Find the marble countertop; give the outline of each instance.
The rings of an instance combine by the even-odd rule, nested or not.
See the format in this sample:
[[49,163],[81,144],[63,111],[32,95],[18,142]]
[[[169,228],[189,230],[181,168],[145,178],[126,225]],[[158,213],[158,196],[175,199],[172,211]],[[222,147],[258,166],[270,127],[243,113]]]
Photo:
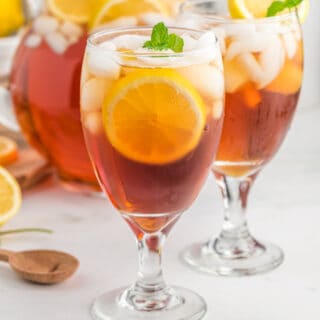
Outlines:
[[[263,172],[253,188],[249,205],[249,222],[253,233],[260,239],[271,240],[282,247],[286,256],[284,264],[278,269],[268,274],[243,278],[218,278],[195,273],[180,263],[178,256],[182,249],[194,241],[204,241],[210,234],[218,232],[221,224],[221,199],[213,178],[209,178],[197,201],[174,228],[167,242],[164,254],[164,266],[166,278],[170,284],[185,285],[201,294],[206,299],[209,309],[205,320],[300,320],[320,320],[320,195],[320,105],[311,108],[301,108],[298,112],[293,126],[285,144],[275,159]],[[9,236],[2,239],[1,247],[14,250],[41,248],[58,249],[75,254],[81,262],[80,268],[74,277],[62,284],[50,287],[33,285],[22,281],[4,264],[0,264],[0,318],[6,320],[76,320],[90,320],[89,309],[93,299],[106,291],[132,283],[136,277],[137,255],[133,234],[107,200],[67,193],[52,181],[48,181],[25,193],[22,210],[5,228],[38,226],[51,228],[56,232],[52,235],[33,234]]]

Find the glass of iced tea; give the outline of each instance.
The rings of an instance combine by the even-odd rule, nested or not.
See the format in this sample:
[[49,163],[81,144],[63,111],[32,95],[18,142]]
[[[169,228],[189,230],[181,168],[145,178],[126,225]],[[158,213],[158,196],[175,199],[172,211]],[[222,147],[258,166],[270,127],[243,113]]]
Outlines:
[[184,21],[190,20],[204,28],[212,30],[218,37],[223,58],[225,74],[226,98],[226,107],[223,131],[220,146],[213,167],[213,172],[221,190],[224,201],[224,221],[222,231],[218,238],[213,238],[204,245],[195,245],[184,252],[184,261],[197,270],[218,275],[247,275],[268,271],[280,265],[283,260],[283,253],[277,246],[259,242],[249,232],[245,213],[250,189],[260,171],[274,156],[282,144],[290,126],[298,103],[303,73],[303,43],[299,20],[295,11],[274,17],[255,19],[233,19],[228,16],[225,3],[217,1],[188,0],[182,8]]
[[161,265],[161,253],[164,242],[173,225],[196,198],[211,168],[220,138],[224,111],[224,86],[222,61],[214,34],[177,28],[169,30],[161,23],[156,26],[164,38],[181,47],[177,52],[165,45],[159,39],[159,46],[150,48],[157,40],[156,32],[144,27],[111,31],[103,30],[89,37],[82,70],[81,91],[81,105],[82,121],[87,148],[101,186],[119,212],[136,235],[139,253],[139,268],[138,279],[131,287],[107,293],[95,301],[92,312],[95,319],[201,319],[205,313],[206,307],[202,298],[187,289],[168,287],[163,280]]

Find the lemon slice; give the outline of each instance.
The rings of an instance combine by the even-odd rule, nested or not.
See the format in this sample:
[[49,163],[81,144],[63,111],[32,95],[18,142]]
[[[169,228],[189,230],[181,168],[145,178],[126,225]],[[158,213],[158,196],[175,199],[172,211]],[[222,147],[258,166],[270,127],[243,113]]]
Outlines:
[[[228,0],[228,4],[230,13],[233,18],[261,18],[266,17],[269,6],[275,1],[273,0]],[[305,0],[299,5],[298,9],[299,17],[302,24],[305,21],[309,11],[310,5],[309,0]]]
[[23,13],[22,1],[20,0],[0,0],[0,37],[6,36],[17,31],[20,27],[24,24],[25,20]]
[[154,12],[166,15],[168,14],[168,10],[166,5],[160,0],[109,0],[101,3],[95,11],[89,24],[92,29],[103,24],[122,17],[131,16],[135,17],[145,13]]
[[16,215],[19,210],[21,206],[22,199],[20,187],[15,179],[7,170],[0,166],[0,225],[2,225],[9,220],[15,215]]
[[71,21],[80,24],[84,24],[88,22],[92,12],[91,11],[92,7],[91,0],[48,0],[47,2],[50,11],[57,17],[63,20]]
[[109,92],[104,102],[103,109],[103,121],[105,130],[110,142],[115,149],[126,157],[137,162],[157,165],[161,165],[177,161],[185,156],[197,146],[201,138],[206,120],[206,108],[201,97],[189,81],[172,69],[146,69],[130,73],[128,76],[118,81]]
[[18,149],[16,144],[13,140],[8,138],[4,136],[0,136],[0,165],[3,166],[8,165],[14,162],[18,159]]

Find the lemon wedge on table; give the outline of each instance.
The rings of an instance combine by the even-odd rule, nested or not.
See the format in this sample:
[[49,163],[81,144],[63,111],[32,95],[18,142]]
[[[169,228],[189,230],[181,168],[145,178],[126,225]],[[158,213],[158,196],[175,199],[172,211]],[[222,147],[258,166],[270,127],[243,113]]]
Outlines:
[[19,210],[21,206],[22,199],[21,190],[19,185],[16,180],[7,170],[0,166],[0,226],[9,221],[12,217],[16,215]]
[[103,104],[103,118],[104,128],[110,142],[115,149],[127,158],[137,162],[155,165],[161,165],[177,161],[185,156],[195,148],[201,139],[206,119],[206,108],[201,97],[189,81],[174,70],[166,69],[147,69],[133,72],[116,83],[110,90]]
[[48,0],[47,2],[49,10],[57,17],[63,20],[71,21],[80,24],[84,24],[88,22],[90,17],[92,13],[92,0]]
[[22,1],[20,0],[0,0],[0,37],[7,36],[15,32],[24,24],[25,20],[23,12]]
[[[233,18],[261,18],[266,17],[269,6],[275,1],[273,0],[228,0],[228,4],[230,13]],[[298,6],[298,12],[301,23],[305,21],[309,12],[310,4],[309,0],[305,0]]]
[[106,0],[102,1],[100,0],[98,5],[93,14],[91,20],[89,24],[91,29],[99,26],[116,19],[123,17],[131,16],[136,17],[141,14],[153,12],[165,15],[169,14],[168,13],[168,9],[166,5],[160,0]]

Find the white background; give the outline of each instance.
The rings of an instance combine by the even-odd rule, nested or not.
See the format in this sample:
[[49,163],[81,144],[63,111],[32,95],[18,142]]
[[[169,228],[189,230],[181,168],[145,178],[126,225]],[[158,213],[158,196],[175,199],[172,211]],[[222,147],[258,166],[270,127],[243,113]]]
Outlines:
[[311,0],[311,9],[310,14],[307,21],[303,27],[304,31],[305,47],[305,80],[303,93],[301,99],[302,105],[307,106],[312,106],[320,101],[320,33],[320,0]]

